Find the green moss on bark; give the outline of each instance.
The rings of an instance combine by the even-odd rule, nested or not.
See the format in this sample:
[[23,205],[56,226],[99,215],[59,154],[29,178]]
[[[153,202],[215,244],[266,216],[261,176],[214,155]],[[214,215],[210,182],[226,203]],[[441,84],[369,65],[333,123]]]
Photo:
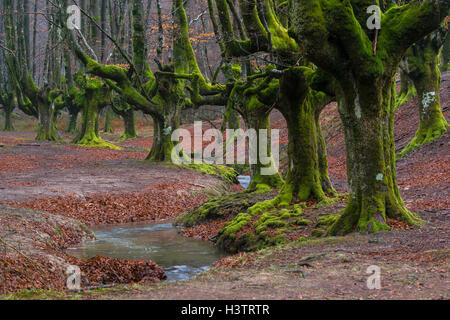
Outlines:
[[371,1],[305,0],[292,1],[291,19],[292,25],[290,32],[302,46],[303,52],[308,59],[336,78],[339,110],[344,126],[347,156],[347,173],[350,189],[350,198],[344,212],[330,228],[329,235],[344,234],[354,231],[365,233],[388,229],[386,222],[387,217],[403,220],[413,225],[422,223],[417,216],[407,210],[401,198],[396,180],[394,132],[394,108],[395,104],[394,77],[402,57],[410,46],[437,28],[448,12],[450,3],[443,1],[434,1],[412,2],[403,6],[392,5],[382,16],[382,29],[377,39],[375,31],[366,28],[367,16],[366,10]]
[[325,143],[321,131],[319,123],[319,116],[327,100],[324,93],[314,91],[309,87],[307,77],[308,68],[293,68],[286,70],[280,82],[280,97],[277,106],[287,121],[289,139],[288,144],[288,171],[285,183],[278,197],[278,206],[287,206],[296,200],[306,200],[311,197],[315,197],[319,201],[325,200],[327,195],[332,196],[336,195],[328,175],[328,168]]
[[398,155],[399,158],[417,149],[421,146],[429,143],[439,138],[446,132],[449,125],[442,112],[440,101],[440,90],[441,76],[439,68],[440,58],[439,53],[443,44],[444,30],[438,30],[417,43],[409,49],[406,55],[405,61],[408,77],[411,78],[417,92],[418,101],[419,123],[419,127],[413,139]]
[[80,134],[72,142],[82,146],[100,148],[108,148],[117,150],[121,150],[121,148],[102,139],[98,133],[98,118],[100,110],[111,103],[111,91],[101,80],[83,75],[82,73],[78,73],[76,77],[77,84],[81,87],[81,91],[77,94],[77,103],[81,106],[82,112],[82,126]]

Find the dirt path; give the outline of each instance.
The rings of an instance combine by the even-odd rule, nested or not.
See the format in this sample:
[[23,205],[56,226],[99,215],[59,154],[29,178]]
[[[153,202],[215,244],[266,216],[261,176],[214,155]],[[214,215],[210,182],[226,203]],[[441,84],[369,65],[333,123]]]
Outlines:
[[56,144],[41,142],[15,140],[22,135],[15,133],[6,133],[0,132],[0,139],[8,148],[0,153],[0,202],[9,201],[16,201],[21,202],[57,196],[73,195],[81,198],[103,193],[119,193],[140,191],[154,185],[179,183],[186,184],[187,191],[193,187],[202,188],[214,187],[221,179],[161,164],[138,161],[145,159],[147,151],[119,151],[83,148],[67,144]]

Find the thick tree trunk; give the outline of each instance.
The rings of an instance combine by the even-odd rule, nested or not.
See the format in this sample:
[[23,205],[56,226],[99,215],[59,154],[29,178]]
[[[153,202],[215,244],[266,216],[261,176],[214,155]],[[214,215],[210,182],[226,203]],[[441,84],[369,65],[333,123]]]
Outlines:
[[5,106],[4,110],[5,122],[4,127],[4,131],[14,131],[14,127],[12,115],[13,115],[13,110],[10,110],[12,109]]
[[105,123],[103,132],[106,133],[112,133],[114,132],[111,124],[112,118],[112,112],[113,112],[110,107],[107,107],[105,117]]
[[174,129],[170,125],[168,119],[154,117],[154,136],[152,148],[149,154],[146,159],[150,161],[167,162],[172,162],[171,156],[174,145],[171,139],[171,135]]
[[280,99],[278,108],[286,120],[288,129],[288,171],[285,184],[279,194],[280,205],[288,205],[292,202],[298,200],[306,200],[312,196],[319,201],[326,200],[326,194],[335,195],[335,192],[331,184],[327,171],[328,166],[326,156],[326,147],[321,132],[318,120],[318,116],[323,108],[323,103],[316,92],[308,88],[301,70],[292,70],[285,74],[280,82]]
[[416,56],[408,58],[410,71],[409,76],[413,82],[417,92],[419,117],[420,120],[419,127],[412,141],[397,155],[401,157],[425,144],[429,143],[442,136],[447,131],[448,123],[443,114],[441,109],[440,98],[440,89],[441,75],[438,66],[439,55],[438,54],[439,50],[435,50],[430,46],[421,47],[420,44],[415,47]]
[[441,69],[443,72],[446,71],[450,70],[450,34],[447,34],[446,37],[445,41],[443,45],[442,52],[442,65]]
[[[249,186],[249,190],[256,189],[264,185],[273,188],[281,188],[283,185],[283,181],[278,171],[278,169],[273,162],[269,164],[262,164],[260,157],[260,147],[261,143],[259,134],[259,130],[267,130],[267,135],[268,139],[267,144],[267,156],[273,157],[272,156],[270,125],[270,116],[263,111],[254,113],[244,118],[247,130],[250,129],[255,129],[257,134],[257,145],[256,154],[258,155],[256,164],[251,164],[250,168],[252,180]],[[268,169],[272,167],[277,173],[269,175],[262,171],[264,168]]]
[[99,111],[110,102],[108,96],[110,93],[109,89],[99,88],[94,89],[88,89],[84,94],[82,108],[82,126],[80,134],[72,142],[81,145],[91,147],[102,147],[114,149],[120,149],[119,147],[102,139],[98,131],[98,125]]
[[73,142],[82,145],[95,145],[99,143],[102,139],[97,133],[96,127],[98,107],[98,103],[93,99],[89,99],[83,107],[82,116],[82,126],[80,134]]
[[47,103],[39,102],[38,103],[39,118],[38,133],[35,140],[42,141],[55,141],[59,140],[58,135],[56,128],[54,124],[54,105],[48,105]]
[[315,120],[315,127],[317,131],[316,134],[318,141],[318,159],[320,178],[322,186],[322,189],[326,194],[335,196],[337,194],[333,186],[329,177],[328,170],[328,162],[326,144],[325,140],[323,136],[319,120],[321,111],[325,105],[316,109]]
[[122,141],[129,139],[133,139],[138,137],[136,127],[136,118],[135,111],[132,109],[128,109],[130,110],[125,111],[122,116],[124,123],[124,133],[121,138],[118,139]]
[[364,84],[355,82],[348,86],[339,100],[339,109],[345,130],[345,137],[347,152],[347,172],[349,180],[350,190],[349,200],[343,214],[329,230],[330,235],[346,234],[355,230],[363,233],[380,231],[389,228],[387,224],[387,217],[403,220],[411,224],[418,224],[420,221],[417,216],[407,210],[401,198],[396,180],[393,105],[394,98],[393,80],[379,80]]
[[347,170],[350,189],[350,197],[344,212],[329,230],[330,235],[345,234],[355,230],[362,232],[373,232],[387,228],[387,217],[401,219],[412,225],[420,224],[420,219],[408,211],[402,201],[396,181],[394,134],[395,89],[393,83],[396,70],[407,49],[438,28],[448,12],[449,1],[415,1],[397,8],[392,1],[388,4],[394,7],[383,14],[381,33],[365,28],[367,21],[366,9],[369,1],[290,0],[291,7],[290,14],[292,24],[290,31],[302,48],[303,54],[307,59],[336,78],[338,83],[337,92],[340,113],[344,126],[347,154]]
[[78,110],[76,111],[69,111],[69,123],[67,128],[67,132],[70,133],[75,133],[77,128],[77,120],[79,112]]
[[316,127],[314,111],[310,103],[304,103],[296,108],[292,108],[287,112],[282,112],[286,120],[288,129],[288,170],[285,184],[280,193],[281,200],[280,205],[288,205],[292,202],[298,200],[306,200],[312,196],[316,197],[320,201],[325,199],[325,192],[322,188],[321,174],[319,168],[319,138],[317,135],[318,131]]
[[241,127],[239,114],[235,111],[231,111],[227,120],[228,128],[231,129],[237,130],[238,129]]

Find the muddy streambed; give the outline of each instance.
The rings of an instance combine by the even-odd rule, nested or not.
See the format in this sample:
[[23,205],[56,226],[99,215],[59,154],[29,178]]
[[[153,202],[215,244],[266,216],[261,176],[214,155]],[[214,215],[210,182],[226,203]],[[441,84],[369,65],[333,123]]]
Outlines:
[[152,260],[162,267],[165,271],[169,281],[186,280],[208,269],[217,260],[225,256],[225,254],[217,250],[211,243],[201,240],[183,237],[177,231],[179,230],[170,223],[146,223],[105,226],[94,228],[96,240],[90,240],[68,249],[67,253],[76,257],[87,259],[98,255],[115,258],[136,259]]

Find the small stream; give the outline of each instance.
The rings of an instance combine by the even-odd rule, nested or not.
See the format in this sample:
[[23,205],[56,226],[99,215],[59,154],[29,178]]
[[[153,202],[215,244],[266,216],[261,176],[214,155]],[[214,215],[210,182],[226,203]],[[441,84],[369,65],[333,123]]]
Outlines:
[[[129,224],[105,226],[94,228],[96,240],[90,240],[71,248],[67,249],[67,253],[75,257],[87,259],[99,255],[106,257],[129,259],[139,259],[152,260],[164,269],[169,281],[187,280],[208,269],[217,260],[225,256],[225,254],[217,250],[214,245],[206,241],[183,237],[171,223],[133,223]],[[250,176],[239,176],[238,180],[244,188],[248,188],[251,181]]]
[[106,226],[94,229],[96,240],[87,241],[75,247],[68,249],[67,253],[76,257],[87,259],[97,255],[101,255],[106,257],[132,259],[139,259],[152,260],[162,267],[165,271],[169,281],[186,280],[208,269],[217,260],[225,256],[225,254],[220,252],[210,243],[206,241],[183,237],[171,223],[163,223],[147,224],[133,224]]

